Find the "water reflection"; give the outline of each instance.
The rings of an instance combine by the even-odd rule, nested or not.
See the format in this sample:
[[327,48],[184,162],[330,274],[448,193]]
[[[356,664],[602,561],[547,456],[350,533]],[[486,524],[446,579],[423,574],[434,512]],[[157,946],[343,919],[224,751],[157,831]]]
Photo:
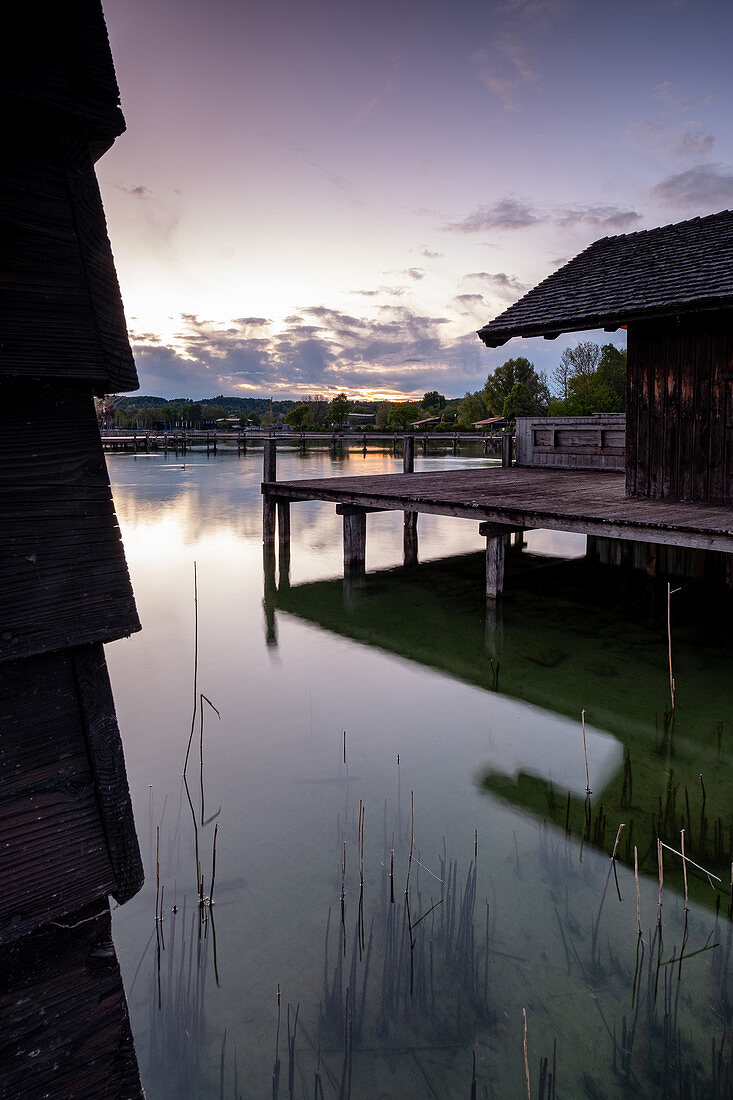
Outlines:
[[[562,564],[516,552],[508,565],[510,580],[503,606],[483,608],[481,597],[483,560],[477,555],[371,574],[359,589],[348,592],[340,581],[320,581],[291,588],[266,589],[265,602],[338,634],[375,646],[494,692],[545,709],[540,721],[533,710],[514,711],[510,737],[506,736],[507,717],[497,719],[502,733],[488,738],[481,787],[611,854],[616,836],[616,822],[623,819],[625,831],[616,853],[633,867],[635,846],[641,871],[657,876],[656,837],[678,850],[683,828],[689,853],[727,885],[733,820],[728,794],[733,777],[727,744],[733,703],[733,666],[719,630],[711,632],[709,616],[700,615],[697,593],[675,605],[674,659],[677,690],[674,712],[670,712],[668,651],[664,603],[649,593],[647,582],[581,561]],[[715,904],[703,874],[692,887],[702,900]],[[632,619],[620,620],[615,609],[621,603],[634,612]],[[679,887],[682,869],[672,861],[671,880]],[[491,708],[500,716],[501,702],[494,700]],[[585,722],[587,754],[580,735]]]
[[[678,610],[674,632],[677,703],[673,738],[664,735],[668,675],[665,630],[643,616],[639,594],[614,592],[609,573],[590,604],[573,570],[524,553],[512,560],[504,616],[488,630],[483,602],[483,559],[476,525],[424,518],[420,553],[432,558],[458,551],[466,556],[387,573],[402,560],[402,516],[369,516],[367,583],[344,606],[341,523],[331,506],[294,506],[289,590],[282,571],[266,568],[264,609],[259,466],[248,458],[199,464],[182,500],[163,464],[147,466],[160,502],[144,513],[131,501],[138,464],[117,463],[116,496],[145,632],[108,648],[120,716],[129,731],[128,768],[139,822],[147,832],[148,887],[139,898],[113,914],[145,1085],[152,1096],[460,1097],[521,1096],[556,1095],[727,1096],[731,1087],[728,896],[718,888],[719,912],[700,895],[689,864],[689,895],[667,852],[660,922],[658,878],[644,861],[654,799],[665,805],[670,760],[675,784],[687,782],[693,824],[700,807],[688,778],[704,772],[707,813],[718,815],[728,773],[729,651],[720,636],[702,641]],[[180,778],[191,729],[194,650],[197,684],[222,717],[205,708],[204,753],[196,725],[188,770],[190,804]],[[201,919],[200,865],[211,882],[216,825],[215,924]],[[186,494],[206,500],[210,521],[188,527]],[[173,524],[181,531],[160,556],[148,554],[157,530]],[[585,785],[593,789],[590,837],[585,839]],[[590,781],[586,781],[580,715],[585,708]],[[624,748],[631,750],[632,790],[624,786]],[[614,866],[606,855],[624,822]],[[197,563],[198,605],[194,608],[193,561]],[[602,801],[606,836],[596,836]],[[645,870],[634,876],[634,847]],[[696,861],[694,829],[686,857]],[[686,801],[680,785],[675,813]]]

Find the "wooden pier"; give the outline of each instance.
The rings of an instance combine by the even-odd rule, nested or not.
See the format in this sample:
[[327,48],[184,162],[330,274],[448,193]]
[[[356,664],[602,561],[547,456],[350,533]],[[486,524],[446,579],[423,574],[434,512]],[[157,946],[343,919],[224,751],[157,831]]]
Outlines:
[[[298,448],[301,454],[314,450],[328,449],[332,452],[380,450],[390,449],[395,456],[402,451],[405,438],[413,438],[402,432],[325,431],[321,432],[267,431],[241,429],[219,430],[187,429],[169,431],[137,429],[103,429],[100,433],[104,450],[110,452],[152,453],[157,452],[180,454],[196,451],[216,454],[219,447],[236,450],[238,454],[246,454],[251,447],[261,447],[270,440],[291,448]],[[454,456],[459,454],[462,445],[480,448],[484,456],[491,455],[499,456],[508,442],[513,442],[513,434],[507,433],[452,432],[420,432],[416,442],[422,454],[451,452]]]
[[274,445],[267,449],[263,486],[264,515],[263,536],[266,548],[275,546],[277,516],[281,554],[289,554],[289,507],[292,502],[312,500],[332,501],[344,521],[344,574],[352,580],[364,572],[367,514],[376,511],[402,511],[406,518],[405,561],[417,559],[417,516],[420,512],[475,520],[486,539],[486,596],[495,600],[503,590],[505,542],[510,532],[531,529],[556,530],[657,545],[722,551],[733,555],[733,510],[731,506],[626,497],[623,472],[505,467],[394,474],[283,481],[276,481]]

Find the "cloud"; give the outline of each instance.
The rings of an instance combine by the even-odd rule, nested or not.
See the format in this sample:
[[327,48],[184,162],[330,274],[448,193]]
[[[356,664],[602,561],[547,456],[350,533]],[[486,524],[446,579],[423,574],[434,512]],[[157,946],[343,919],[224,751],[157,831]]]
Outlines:
[[598,206],[580,205],[560,207],[548,212],[532,208],[527,202],[507,197],[491,205],[477,207],[463,219],[443,226],[444,231],[459,232],[465,234],[484,232],[490,230],[517,230],[542,223],[559,225],[564,228],[579,224],[585,224],[606,229],[623,229],[641,219],[641,214],[632,210],[626,210],[613,206]]
[[535,82],[539,77],[530,60],[524,44],[510,32],[498,32],[495,37],[491,50],[482,49],[475,51],[470,58],[478,67],[478,79],[501,100],[506,110],[511,111],[517,110],[519,106],[518,91],[526,82]]
[[457,222],[450,223],[442,227],[446,231],[457,232],[465,234],[481,232],[492,229],[521,229],[538,223],[544,219],[527,204],[517,199],[507,198],[490,205],[483,205],[476,208],[464,218]]
[[462,316],[468,316],[475,315],[479,312],[486,312],[487,306],[482,294],[476,293],[464,293],[454,297],[453,301],[457,303]]
[[567,14],[569,7],[567,0],[506,0],[496,6],[492,23],[491,41],[489,47],[476,49],[470,56],[477,68],[478,80],[501,100],[507,111],[519,110],[523,87],[540,81],[540,75],[533,60],[530,43],[546,33],[553,22]]
[[701,211],[707,212],[733,206],[733,171],[718,164],[705,164],[666,177],[653,187],[650,192],[653,197],[671,205],[696,208]]
[[143,185],[128,186],[118,182],[111,184],[113,188],[123,192],[143,201],[151,198],[153,193],[151,190]]
[[586,224],[600,228],[622,230],[641,220],[642,215],[637,211],[621,209],[613,206],[577,206],[560,208],[551,220],[564,227],[580,224]]
[[[143,390],[169,397],[180,396],[205,397],[217,393],[292,396],[345,389],[350,392],[373,391],[413,394],[437,387],[444,392],[461,392],[484,366],[474,332],[456,339],[444,335],[449,318],[426,316],[404,306],[382,304],[369,319],[324,306],[314,305],[300,308],[272,332],[264,318],[242,318],[221,325],[192,314],[182,314],[175,344],[165,345],[145,334],[131,336]],[[482,295],[458,296],[461,306],[479,305]]]
[[699,156],[708,154],[712,149],[715,139],[713,135],[689,130],[682,133],[678,139],[674,150],[677,155],[688,157],[693,156]]
[[488,283],[496,297],[503,298],[508,301],[514,301],[526,293],[529,288],[526,283],[521,283],[515,275],[508,275],[504,272],[471,272],[467,275],[463,275],[463,279],[478,279],[483,283]]
[[653,96],[665,111],[676,113],[684,113],[702,106],[708,106],[715,102],[716,97],[712,94],[700,97],[692,97],[685,94],[675,85],[668,81],[657,83],[654,89]]
[[436,251],[432,251],[425,246],[424,246],[417,250],[424,257],[428,259],[433,259],[444,258],[444,253]]
[[396,88],[400,62],[400,52],[394,52],[390,59],[390,72],[386,74],[380,86],[363,104],[357,114],[358,121],[365,121],[376,109],[383,100],[390,97]]
[[348,198],[351,206],[357,208],[363,208],[366,204],[360,196],[357,186],[349,179],[333,169],[313,159],[308,149],[282,137],[270,129],[260,131],[260,136],[264,138],[282,150],[301,160],[320,173],[333,188]]
[[405,286],[396,286],[383,284],[376,288],[350,291],[351,294],[372,298],[383,296],[394,297],[400,297],[404,295],[406,290]]

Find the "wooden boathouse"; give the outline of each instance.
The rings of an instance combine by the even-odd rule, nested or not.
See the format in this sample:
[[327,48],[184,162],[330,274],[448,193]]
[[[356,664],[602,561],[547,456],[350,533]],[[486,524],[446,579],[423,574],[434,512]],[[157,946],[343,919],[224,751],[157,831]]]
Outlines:
[[141,889],[143,873],[103,644],[140,629],[111,494],[94,406],[94,395],[138,387],[94,164],[125,128],[100,0],[71,0],[17,9],[11,51],[0,74],[0,102],[4,121],[0,194],[2,294],[0,308],[0,774],[0,1093],[4,1096],[143,1096],[124,994],[111,936],[109,894],[121,904]]
[[476,519],[486,539],[486,594],[492,600],[502,593],[506,536],[514,529],[554,529],[631,542],[733,553],[733,267],[733,213],[726,212],[656,229],[599,240],[541,283],[477,333],[487,347],[499,347],[515,336],[555,338],[561,333],[603,328],[628,330],[627,411],[622,469],[555,468],[549,464],[497,469],[414,473],[412,443],[406,438],[404,474],[281,482],[276,481],[273,456],[264,462],[264,543],[274,548],[277,515],[281,556],[289,554],[289,509],[291,502],[312,499],[333,501],[344,520],[344,560],[346,577],[363,574],[367,515],[373,510],[401,510],[405,516],[405,561],[416,560],[418,513],[424,512]]

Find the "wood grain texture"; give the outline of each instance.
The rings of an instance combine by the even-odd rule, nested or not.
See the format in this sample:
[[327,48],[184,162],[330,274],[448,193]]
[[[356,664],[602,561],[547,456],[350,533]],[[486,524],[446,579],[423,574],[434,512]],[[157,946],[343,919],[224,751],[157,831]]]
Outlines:
[[142,1090],[119,966],[111,936],[109,910],[106,901],[74,911],[64,919],[48,925],[0,949],[0,1095],[9,1099],[51,1097],[62,1100],[73,1097],[97,1100],[143,1100]]
[[71,650],[81,715],[91,769],[109,856],[115,877],[114,898],[121,904],[136,894],[143,885],[144,875],[127,780],[123,749],[116,718],[114,702],[102,644],[96,643]]
[[71,654],[64,652],[0,664],[0,819],[3,828],[0,849],[0,944],[15,939],[43,923],[59,918],[114,891],[117,885],[104,831],[80,713],[76,679]]
[[629,495],[664,500],[696,501],[714,504],[733,503],[733,481],[730,470],[729,446],[731,436],[730,403],[733,333],[733,313],[724,311],[685,318],[670,318],[662,322],[640,322],[628,327],[627,484]]
[[137,389],[138,382],[127,333],[123,307],[88,142],[73,123],[59,122],[45,133],[22,127],[22,119],[16,119],[16,132],[1,146],[0,157],[0,370],[1,376],[84,380],[97,393]]
[[112,498],[91,396],[76,389],[5,382],[0,385],[0,661],[94,641],[110,641],[140,629]]
[[715,505],[692,502],[663,501],[626,496],[624,478],[621,473],[516,467],[510,469],[490,468],[304,480],[284,481],[262,486],[265,497],[333,501],[337,506],[412,511],[489,521],[518,528],[573,531],[594,535],[733,552],[733,508],[729,505]]

